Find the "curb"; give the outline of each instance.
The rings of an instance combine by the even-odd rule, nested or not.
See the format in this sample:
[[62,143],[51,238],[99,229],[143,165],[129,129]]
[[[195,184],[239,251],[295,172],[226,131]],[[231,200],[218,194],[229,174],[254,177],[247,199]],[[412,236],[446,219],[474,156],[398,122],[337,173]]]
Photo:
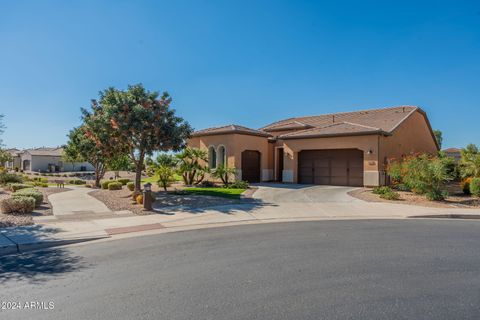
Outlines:
[[444,219],[480,219],[480,214],[435,214],[433,215],[422,215],[412,216],[408,216],[408,218],[432,218],[439,219],[437,218]]
[[46,240],[37,242],[23,243],[16,243],[12,240],[4,235],[0,235],[0,237],[2,236],[9,240],[11,244],[3,246],[0,246],[0,257],[5,255],[16,254],[20,254],[31,251],[48,248],[66,245],[84,242],[102,239],[111,237],[108,235],[101,235],[89,236],[74,238],[66,239],[50,240]]

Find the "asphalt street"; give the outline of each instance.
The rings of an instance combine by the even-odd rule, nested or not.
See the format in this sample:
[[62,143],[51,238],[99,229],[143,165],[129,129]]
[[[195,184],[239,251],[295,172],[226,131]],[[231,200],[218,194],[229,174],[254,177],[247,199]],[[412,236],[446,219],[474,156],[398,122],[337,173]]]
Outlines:
[[480,315],[480,221],[436,220],[363,220],[278,223],[208,229],[140,237],[54,249],[0,258],[0,319],[282,319],[478,319]]

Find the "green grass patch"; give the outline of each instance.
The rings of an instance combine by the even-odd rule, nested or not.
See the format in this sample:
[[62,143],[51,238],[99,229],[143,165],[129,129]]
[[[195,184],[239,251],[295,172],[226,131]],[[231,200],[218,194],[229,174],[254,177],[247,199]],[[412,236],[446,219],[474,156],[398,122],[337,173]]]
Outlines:
[[[157,175],[153,175],[155,176],[143,178],[141,181],[143,183],[147,183],[156,184],[158,182],[159,178]],[[174,180],[177,181],[182,181],[182,177],[180,175],[176,174],[174,174]]]
[[234,199],[239,199],[241,194],[247,189],[239,189],[217,188],[200,188],[193,187],[184,189],[187,192],[191,194],[200,195],[214,196],[227,198]]

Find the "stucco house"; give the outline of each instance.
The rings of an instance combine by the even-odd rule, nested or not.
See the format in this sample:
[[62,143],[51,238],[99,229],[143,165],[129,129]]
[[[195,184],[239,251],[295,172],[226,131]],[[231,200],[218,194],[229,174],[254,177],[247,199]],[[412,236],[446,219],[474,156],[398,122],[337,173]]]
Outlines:
[[188,146],[208,150],[210,168],[214,168],[220,164],[237,168],[237,178],[251,182],[272,181],[291,183],[318,184],[348,186],[376,186],[385,184],[387,180],[385,170],[388,163],[392,158],[398,158],[415,152],[436,153],[439,148],[426,114],[421,108],[413,106],[400,106],[386,108],[312,116],[299,117],[276,121],[257,130],[237,125],[232,125],[210,128],[194,132],[188,142]]
[[59,147],[53,148],[42,147],[42,148],[25,149],[21,151],[17,149],[8,149],[12,155],[12,160],[4,165],[11,170],[17,168],[25,171],[46,172],[54,172],[77,171],[93,171],[94,167],[88,162],[74,162],[76,163],[64,162],[62,159],[63,149]]
[[446,156],[454,158],[456,162],[459,162],[461,159],[461,149],[457,148],[449,148],[442,150],[446,155]]

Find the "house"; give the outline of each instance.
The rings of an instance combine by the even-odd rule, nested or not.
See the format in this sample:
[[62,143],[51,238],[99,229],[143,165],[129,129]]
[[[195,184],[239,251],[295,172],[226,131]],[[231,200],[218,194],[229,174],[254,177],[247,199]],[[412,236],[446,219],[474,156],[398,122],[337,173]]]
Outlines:
[[450,148],[442,150],[445,154],[446,156],[454,158],[456,162],[459,162],[461,159],[461,149],[457,148]]
[[415,152],[428,153],[437,153],[439,148],[426,114],[421,108],[413,106],[400,106],[379,109],[292,118],[278,121],[265,126],[257,130],[238,125],[232,125],[210,128],[194,132],[188,142],[189,146],[207,150],[210,169],[222,164],[237,168],[237,178],[251,182],[274,181],[289,183],[318,184],[348,186],[376,186],[385,184],[387,180],[385,172],[387,165],[392,158],[398,158]]
[[63,149],[58,147],[52,148],[43,147],[41,148],[26,149],[20,152],[18,149],[10,149],[13,158],[12,162],[7,163],[7,168],[12,169],[18,168],[25,171],[46,172],[82,171],[93,171],[94,167],[88,162],[77,162],[71,163],[62,161]]
[[21,165],[21,159],[20,155],[21,151],[15,148],[10,149],[4,150],[11,155],[11,161],[6,162],[4,165],[4,167],[8,169],[13,170],[16,168],[18,168],[19,169]]

